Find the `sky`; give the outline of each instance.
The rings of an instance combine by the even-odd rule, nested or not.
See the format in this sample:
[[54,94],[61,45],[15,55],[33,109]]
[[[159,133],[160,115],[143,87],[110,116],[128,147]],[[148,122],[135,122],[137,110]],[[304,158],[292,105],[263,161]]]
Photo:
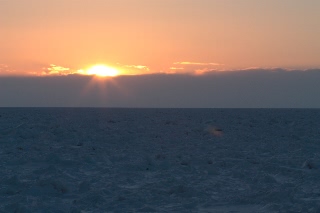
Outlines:
[[0,106],[88,106],[111,107],[273,107],[320,107],[316,82],[319,82],[320,54],[320,0],[150,0],[0,0]]
[[[307,69],[320,67],[320,12],[320,1],[315,0],[197,0],[47,0],[0,0],[0,72],[4,75],[27,75],[66,74],[84,70],[96,64],[104,64],[121,69],[121,74],[172,73],[200,72],[210,70],[230,70],[252,68],[272,68],[276,67],[292,69]],[[58,72],[51,72],[53,68]]]
[[0,107],[111,107],[150,108],[320,108],[319,86],[320,70],[297,71],[277,70],[249,70],[226,72],[217,71],[195,76],[175,74],[171,75],[163,74],[120,76],[112,78],[93,78],[89,76],[72,75],[64,76],[38,77],[0,77]]

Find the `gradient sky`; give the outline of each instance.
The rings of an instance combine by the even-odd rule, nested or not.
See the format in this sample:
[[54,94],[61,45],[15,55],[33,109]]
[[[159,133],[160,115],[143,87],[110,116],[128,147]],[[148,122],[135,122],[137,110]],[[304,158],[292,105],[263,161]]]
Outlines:
[[39,75],[54,70],[70,72],[84,69],[97,63],[107,64],[121,69],[123,74],[171,72],[198,72],[210,70],[220,70],[243,69],[253,67],[266,68],[277,67],[293,69],[307,69],[320,67],[320,0],[315,0],[0,0],[0,75]]

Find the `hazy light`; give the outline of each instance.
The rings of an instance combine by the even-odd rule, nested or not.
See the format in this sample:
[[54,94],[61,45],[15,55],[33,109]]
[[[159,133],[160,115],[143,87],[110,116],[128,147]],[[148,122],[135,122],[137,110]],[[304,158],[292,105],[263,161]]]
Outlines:
[[116,76],[120,73],[119,72],[117,69],[103,65],[95,65],[87,70],[87,74],[90,75],[94,75],[104,77],[111,77]]

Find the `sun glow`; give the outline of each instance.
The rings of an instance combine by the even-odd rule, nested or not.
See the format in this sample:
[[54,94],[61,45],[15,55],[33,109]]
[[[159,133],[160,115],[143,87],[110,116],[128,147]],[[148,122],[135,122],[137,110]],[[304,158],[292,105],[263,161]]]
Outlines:
[[119,75],[119,71],[116,69],[112,67],[110,67],[103,65],[95,65],[87,70],[87,74],[90,75],[94,75],[102,77],[113,77]]

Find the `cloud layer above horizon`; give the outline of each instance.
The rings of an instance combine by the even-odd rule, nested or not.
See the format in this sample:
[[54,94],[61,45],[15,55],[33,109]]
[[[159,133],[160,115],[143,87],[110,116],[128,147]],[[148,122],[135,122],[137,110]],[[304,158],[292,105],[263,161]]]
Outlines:
[[271,70],[249,70],[222,72],[214,71],[202,73],[202,75],[174,74],[160,74],[129,76],[121,76],[114,78],[101,79],[90,76],[71,75],[65,76],[33,77],[0,77],[0,107],[151,107],[156,108],[160,107],[223,108],[320,108],[320,102],[319,89],[320,69],[301,71],[287,71],[279,69]]

